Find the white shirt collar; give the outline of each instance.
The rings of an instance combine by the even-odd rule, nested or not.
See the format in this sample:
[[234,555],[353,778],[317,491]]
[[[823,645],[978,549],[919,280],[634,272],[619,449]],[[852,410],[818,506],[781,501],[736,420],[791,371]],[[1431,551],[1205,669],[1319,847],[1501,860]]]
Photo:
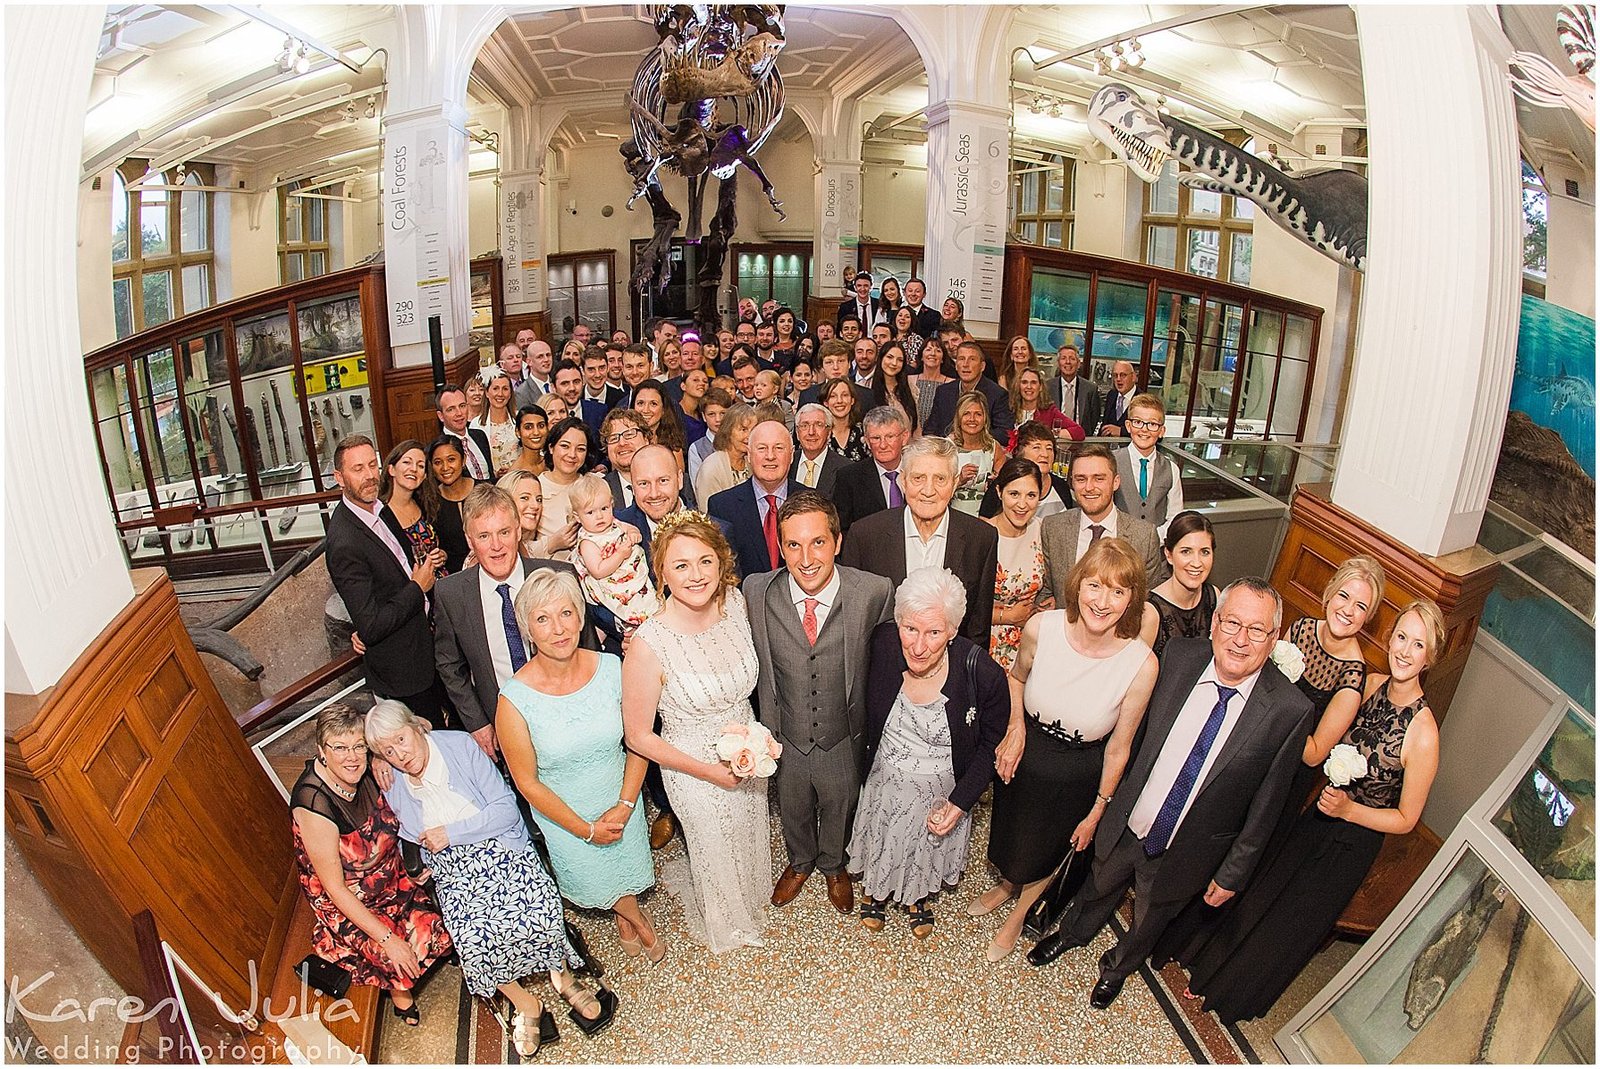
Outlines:
[[1149,453],[1142,452],[1138,447],[1137,444],[1130,441],[1126,448],[1132,461],[1140,458],[1154,460],[1156,456],[1158,447],[1152,447]]
[[485,597],[498,597],[497,589],[501,582],[509,584],[514,594],[525,580],[524,565],[519,552],[512,571],[506,579],[496,580],[480,565],[478,565],[480,589]]
[[[915,517],[908,505],[904,510],[904,529],[907,537],[922,541],[920,533],[916,526]],[[926,544],[930,544],[935,541],[947,538],[950,521],[950,510],[947,508],[937,528]]]
[[808,597],[814,597],[825,614],[830,611],[842,586],[839,572],[836,566],[827,584],[816,595],[807,595],[791,574],[788,579],[792,602],[800,608]]
[[[1261,674],[1261,668],[1237,684],[1235,688],[1243,701],[1239,707],[1241,711],[1244,703],[1248,703]],[[1197,684],[1210,683],[1216,685],[1221,685],[1217,675],[1215,662],[1213,658],[1200,675]]]
[[1097,521],[1090,518],[1089,514],[1080,508],[1080,532],[1086,530],[1093,525],[1097,524],[1103,527],[1105,536],[1114,536],[1116,532],[1116,521],[1117,511],[1114,506],[1103,519]]

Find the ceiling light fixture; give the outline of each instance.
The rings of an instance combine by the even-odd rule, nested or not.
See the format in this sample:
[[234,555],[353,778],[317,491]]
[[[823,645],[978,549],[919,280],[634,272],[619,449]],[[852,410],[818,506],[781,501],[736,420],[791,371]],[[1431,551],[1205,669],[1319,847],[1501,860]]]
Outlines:
[[1130,68],[1137,69],[1143,66],[1145,59],[1139,40],[1135,37],[1131,37],[1127,42],[1128,52],[1127,62]]
[[297,73],[303,75],[309,71],[311,63],[309,55],[309,48],[303,41],[300,45],[297,57],[294,64],[294,68]]
[[1121,71],[1126,64],[1121,43],[1120,42],[1112,45],[1112,53],[1109,65],[1112,71]]
[[366,119],[372,119],[376,117],[376,99],[375,95],[368,95],[364,114]]
[[286,37],[281,51],[277,58],[277,66],[281,73],[287,73],[294,68],[294,47],[296,43],[292,37]]

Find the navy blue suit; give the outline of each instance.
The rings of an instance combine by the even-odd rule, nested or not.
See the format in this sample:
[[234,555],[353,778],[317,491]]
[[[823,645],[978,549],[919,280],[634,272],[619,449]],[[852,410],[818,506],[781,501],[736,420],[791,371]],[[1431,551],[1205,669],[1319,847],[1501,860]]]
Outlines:
[[[770,560],[756,495],[763,493],[752,479],[712,496],[707,504],[707,511],[715,519],[726,522],[729,527],[729,540],[735,552],[742,576],[749,576],[783,567],[782,555],[775,566]],[[805,485],[790,478],[787,483],[786,494],[790,495],[806,489]]]
[[[931,435],[951,435],[958,401],[962,394],[970,391],[957,380],[942,384],[937,389],[924,432]],[[1003,440],[1006,433],[1014,429],[1015,420],[1006,390],[990,379],[980,378],[973,389],[983,394],[989,403],[990,429],[994,436]]]
[[[627,508],[614,510],[614,517],[620,522],[631,524],[641,531],[641,546],[645,553],[647,566],[652,582],[656,582],[651,555],[651,544],[652,540],[650,524],[648,518],[636,504]],[[732,530],[726,521],[713,516],[712,519],[722,533],[732,541]],[[680,493],[680,504],[684,500]]]

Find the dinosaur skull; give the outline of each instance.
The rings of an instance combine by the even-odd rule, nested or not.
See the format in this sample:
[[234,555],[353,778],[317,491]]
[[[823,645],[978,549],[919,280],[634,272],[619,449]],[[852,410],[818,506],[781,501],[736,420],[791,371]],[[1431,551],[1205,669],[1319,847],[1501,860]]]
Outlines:
[[1131,88],[1118,83],[1109,83],[1095,93],[1088,106],[1087,126],[1091,134],[1105,145],[1145,182],[1153,183],[1158,180],[1164,164],[1172,152],[1168,134],[1157,113],[1142,103]]

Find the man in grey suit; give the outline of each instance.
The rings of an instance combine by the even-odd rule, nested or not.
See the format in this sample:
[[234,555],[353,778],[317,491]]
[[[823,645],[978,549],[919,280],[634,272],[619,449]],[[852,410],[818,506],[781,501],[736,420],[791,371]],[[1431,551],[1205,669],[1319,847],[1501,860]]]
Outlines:
[[866,707],[867,640],[875,626],[891,618],[893,587],[887,578],[835,564],[841,541],[840,517],[831,501],[812,489],[791,494],[778,512],[779,540],[786,569],[750,575],[743,584],[753,641],[761,668],[758,685],[760,718],[784,747],[777,773],[780,814],[789,863],[775,884],[770,902],[780,907],[795,899],[813,868],[824,872],[830,903],[843,915],[854,911],[853,889],[845,867],[845,850],[861,785]]
[[1282,618],[1282,600],[1264,579],[1246,576],[1224,589],[1213,619],[1210,641],[1174,639],[1166,648],[1137,749],[1111,799],[1096,799],[1105,810],[1095,835],[1095,857],[1088,881],[1069,905],[1057,931],[1039,943],[1027,956],[1032,964],[1045,966],[1069,948],[1087,945],[1110,918],[1131,884],[1136,894],[1133,925],[1100,960],[1100,974],[1089,999],[1092,1007],[1103,1010],[1119,995],[1125,979],[1146,958],[1171,920],[1199,893],[1212,908],[1223,905],[1248,883],[1283,806],[1314,720],[1311,702],[1268,661]]
[[1088,433],[1092,433],[1100,426],[1101,398],[1098,390],[1086,375],[1081,374],[1081,359],[1078,349],[1069,343],[1057,349],[1057,377],[1049,384],[1049,395],[1053,404]]
[[[527,662],[530,652],[512,607],[525,578],[543,566],[573,571],[569,564],[520,556],[519,527],[515,502],[509,493],[492,485],[475,486],[462,505],[463,527],[479,563],[437,582],[434,592],[434,655],[438,673],[464,727],[492,760],[497,750],[494,721],[500,689],[505,679]],[[586,648],[599,648],[592,627],[585,627],[582,643]]]
[[1155,526],[1115,509],[1114,498],[1119,482],[1115,458],[1106,445],[1088,444],[1076,448],[1070,467],[1072,491],[1077,507],[1045,518],[1041,525],[1041,541],[1046,559],[1047,586],[1059,605],[1065,601],[1067,576],[1079,556],[1095,541],[1103,537],[1118,537],[1128,542],[1144,561],[1149,586],[1154,587],[1165,578],[1166,568]]

